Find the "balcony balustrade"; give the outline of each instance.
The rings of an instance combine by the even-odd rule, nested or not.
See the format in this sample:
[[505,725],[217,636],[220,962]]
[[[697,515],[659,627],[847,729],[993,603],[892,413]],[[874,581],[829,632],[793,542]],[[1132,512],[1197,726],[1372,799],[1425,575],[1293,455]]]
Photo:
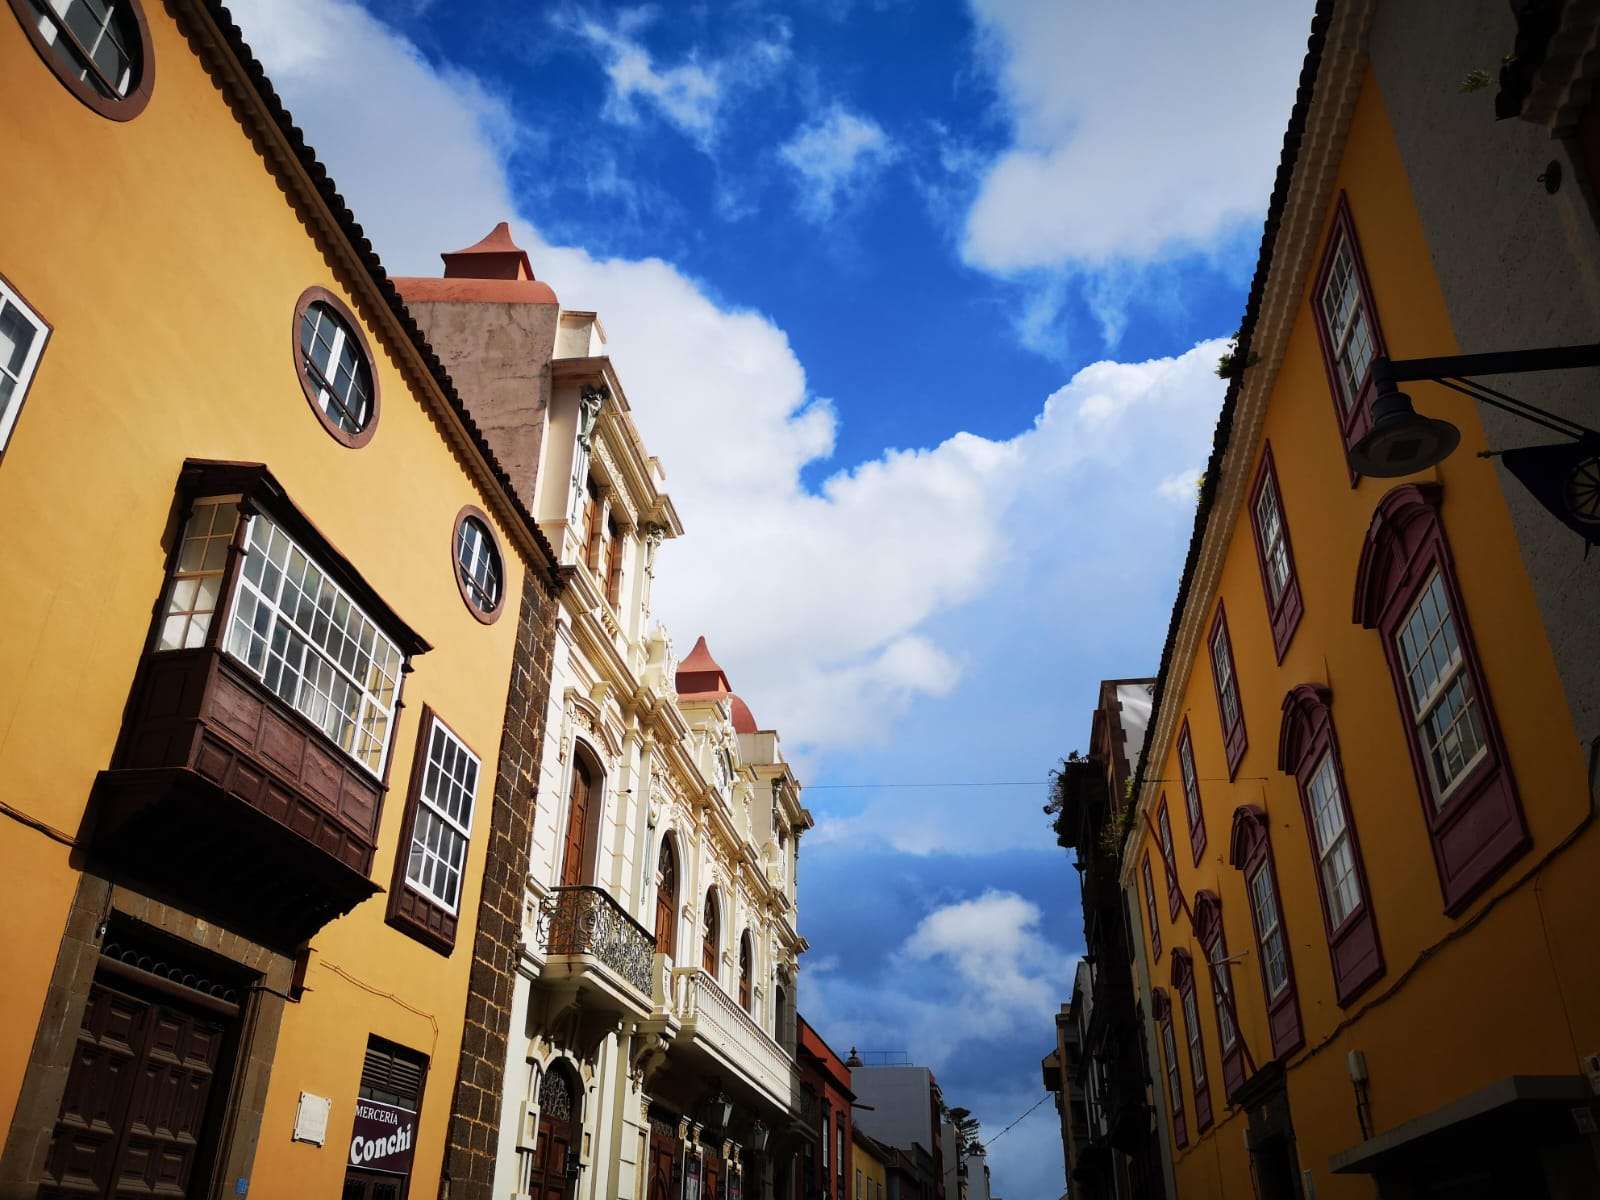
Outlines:
[[[654,936],[626,912],[606,890],[591,886],[557,887],[537,909],[535,940],[547,956],[546,976],[601,980],[633,1009],[649,1012],[656,947]],[[632,990],[633,995],[615,991],[619,983]]]
[[679,1040],[703,1050],[740,1073],[778,1106],[790,1111],[794,1104],[794,1063],[781,1046],[705,972],[697,968],[677,968],[671,972],[670,1009],[680,1024]]

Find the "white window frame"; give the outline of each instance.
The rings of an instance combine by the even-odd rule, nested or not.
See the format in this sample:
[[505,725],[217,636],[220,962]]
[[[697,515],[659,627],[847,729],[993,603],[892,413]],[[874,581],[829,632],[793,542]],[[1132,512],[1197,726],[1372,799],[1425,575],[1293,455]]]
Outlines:
[[[1374,323],[1367,306],[1354,247],[1347,233],[1341,232],[1330,260],[1330,267],[1318,304],[1322,322],[1329,336],[1337,381],[1340,389],[1341,411],[1348,412],[1357,400],[1369,374],[1376,355],[1376,343],[1373,334]],[[1349,350],[1358,324],[1365,322],[1367,344],[1366,357],[1360,378],[1352,381],[1346,368],[1345,355]],[[1347,317],[1330,311],[1328,305],[1329,295],[1338,282],[1341,258],[1347,268],[1343,280],[1354,299]]]
[[[1355,864],[1354,850],[1345,813],[1344,797],[1338,771],[1330,749],[1325,751],[1310,775],[1306,784],[1307,806],[1310,810],[1317,854],[1317,867],[1327,899],[1330,926],[1336,930],[1363,905]],[[1351,879],[1354,895],[1343,913],[1337,911],[1341,895],[1339,884],[1347,877]],[[1334,876],[1336,853],[1343,846],[1350,869],[1346,874]],[[1319,807],[1315,788],[1326,772],[1327,801]],[[1324,814],[1337,821],[1337,828],[1323,822],[1320,817]]]
[[1180,989],[1186,1029],[1186,1040],[1194,1083],[1197,1094],[1205,1087],[1207,1077],[1202,1038],[1198,1017],[1195,980],[1191,977],[1188,988]]
[[[452,914],[457,914],[467,878],[467,860],[470,854],[471,832],[476,809],[477,792],[482,776],[482,760],[435,714],[430,714],[431,723],[419,745],[419,752],[427,756],[419,777],[416,808],[412,823],[411,843],[406,849],[405,885]],[[453,900],[436,892],[430,885],[412,876],[413,856],[423,838],[422,819],[425,811],[459,837],[459,861],[451,863],[423,843],[424,861],[438,859],[455,872],[456,894]],[[430,795],[430,781],[443,774],[443,764],[435,759],[435,743],[443,741],[443,748],[465,758],[470,768],[470,787],[464,787],[463,810],[464,820],[452,815],[437,795]]]
[[[328,421],[349,436],[359,435],[370,427],[374,418],[376,386],[372,365],[368,362],[362,342],[349,327],[343,314],[323,298],[308,303],[301,317],[302,328],[296,331],[297,338],[304,338],[303,328],[308,317],[316,313],[315,323],[310,328],[311,345],[302,347],[306,370],[317,393],[317,402]],[[339,368],[347,345],[352,353],[350,377],[351,388],[355,386],[362,371],[366,374],[366,395],[360,414],[348,408],[349,392],[342,396],[336,391]],[[316,334],[325,320],[333,327],[334,333],[328,349],[328,371],[316,361],[313,353],[316,343]],[[355,424],[355,429],[349,428],[334,411],[335,407]]]
[[1225,739],[1242,720],[1242,715],[1233,667],[1233,657],[1231,651],[1231,641],[1226,622],[1219,622],[1211,639],[1210,650],[1214,675],[1222,704],[1224,724],[1223,732]]
[[0,363],[0,374],[13,381],[12,395],[0,407],[0,455],[4,454],[38,365],[52,331],[50,326],[0,276],[0,314],[13,308],[33,330],[34,335],[17,371],[13,373],[7,364]]
[[1175,1109],[1181,1109],[1183,1100],[1181,1084],[1181,1073],[1173,1030],[1173,1019],[1169,1009],[1167,1020],[1160,1023],[1164,1055],[1166,1059],[1166,1073],[1172,1103]]
[[1197,772],[1194,763],[1192,749],[1192,738],[1186,729],[1179,743],[1180,772],[1181,772],[1191,836],[1198,830],[1203,821],[1200,803]]
[[[1275,1000],[1288,989],[1289,979],[1287,955],[1275,890],[1275,882],[1268,862],[1263,861],[1246,881],[1256,919],[1257,937],[1270,999]],[[1276,959],[1282,977],[1274,985],[1272,964]]]
[[1256,506],[1256,512],[1262,544],[1271,603],[1275,612],[1292,579],[1282,512],[1272,472],[1267,470]]
[[[282,622],[305,644],[307,654],[312,654],[358,691],[358,703],[350,748],[343,747],[314,715],[301,708],[298,699],[307,675],[303,671],[293,699],[273,692],[283,703],[316,725],[349,759],[381,781],[394,737],[395,709],[405,657],[393,640],[327,571],[326,567],[288,535],[281,524],[259,513],[250,517],[245,533],[246,561],[242,563],[230,596],[223,644],[230,658],[265,684],[271,644]],[[272,598],[246,576],[250,554],[258,553],[254,538],[263,523],[288,545],[287,562],[297,553],[320,574],[322,584],[331,593],[333,606],[346,605],[357,621],[346,621],[345,630],[355,629],[358,645],[363,622],[372,629],[373,639],[369,654],[386,651],[383,657],[394,666],[388,703],[280,607],[281,582]],[[243,632],[247,652],[251,636],[263,638],[268,648],[259,666],[251,664],[234,640]],[[370,762],[357,752],[360,736],[375,729],[381,720],[378,761]],[[248,597],[255,617],[267,612],[266,626],[246,623],[240,610]]]
[[[1441,809],[1451,795],[1488,754],[1488,741],[1480,699],[1470,674],[1449,591],[1440,570],[1435,566],[1393,635],[1419,744],[1426,761],[1434,805]],[[1453,732],[1465,722],[1473,729],[1478,747],[1447,780],[1441,777],[1440,753],[1432,733],[1431,718],[1449,692],[1460,683],[1465,701],[1447,733]],[[1406,636],[1425,603],[1431,599],[1443,614],[1417,658],[1408,654]],[[1432,660],[1439,674],[1426,694],[1419,700],[1412,685],[1412,673],[1421,667],[1425,657]],[[1448,630],[1449,660],[1440,670],[1432,650]]]
[[1223,939],[1220,932],[1208,949],[1206,957],[1211,969],[1214,1004],[1216,1008],[1223,1050],[1231,1050],[1237,1040],[1237,1032],[1233,1019],[1231,1008],[1232,985],[1230,967],[1223,953]]
[[1156,906],[1156,899],[1153,882],[1153,873],[1147,854],[1143,860],[1141,867],[1141,873],[1143,880],[1147,910],[1154,936],[1159,936],[1158,912]]

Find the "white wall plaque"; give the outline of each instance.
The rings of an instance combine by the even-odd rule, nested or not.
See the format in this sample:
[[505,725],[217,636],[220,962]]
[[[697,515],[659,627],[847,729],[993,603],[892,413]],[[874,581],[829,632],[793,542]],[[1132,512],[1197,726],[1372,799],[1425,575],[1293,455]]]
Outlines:
[[331,1099],[301,1091],[299,1098],[292,1140],[310,1143],[321,1146],[325,1143],[328,1121],[331,1108]]

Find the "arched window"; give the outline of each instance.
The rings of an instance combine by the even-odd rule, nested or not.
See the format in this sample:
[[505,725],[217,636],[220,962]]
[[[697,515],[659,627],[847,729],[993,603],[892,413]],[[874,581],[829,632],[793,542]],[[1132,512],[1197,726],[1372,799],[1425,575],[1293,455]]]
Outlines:
[[1172,1010],[1166,991],[1158,987],[1153,990],[1153,1014],[1160,1034],[1164,1071],[1171,1110],[1175,1144],[1180,1148],[1186,1147],[1188,1142],[1180,1066],[1174,1033]]
[[1437,485],[1406,484],[1387,492],[1376,510],[1359,561],[1354,609],[1354,621],[1379,633],[1393,681],[1447,914],[1455,915],[1531,844],[1504,744],[1479,663],[1438,508],[1443,492]]
[[1245,1049],[1242,1032],[1239,1027],[1236,997],[1234,990],[1218,896],[1209,890],[1201,890],[1196,895],[1194,903],[1195,932],[1205,954],[1211,983],[1223,1070],[1224,1096],[1231,1096],[1245,1080]]
[[785,1041],[787,1026],[787,990],[784,976],[780,973],[775,987],[773,1011],[774,1019],[773,1036],[781,1042]]
[[749,1013],[752,1007],[753,957],[751,935],[747,929],[741,936],[740,953],[739,1004]]
[[718,975],[719,942],[720,936],[720,911],[715,889],[711,888],[707,890],[704,907],[704,933],[702,953],[702,969],[714,978]]
[[1171,954],[1172,962],[1171,979],[1172,987],[1178,992],[1183,1012],[1185,1037],[1193,1084],[1197,1132],[1204,1132],[1212,1123],[1212,1110],[1202,1033],[1198,1012],[1192,961],[1186,950],[1174,947]]
[[601,798],[600,783],[602,776],[586,751],[579,749],[574,753],[561,879],[562,886],[576,886],[582,884],[590,868],[592,827],[595,823]]
[[1235,810],[1230,841],[1230,864],[1244,874],[1267,1009],[1273,1056],[1281,1059],[1299,1048],[1304,1040],[1292,962],[1265,814],[1262,809],[1244,804]]
[[678,882],[676,855],[670,835],[664,835],[661,840],[658,862],[655,929],[657,952],[670,957],[675,953],[675,936]]
[[1284,700],[1279,740],[1279,769],[1296,778],[1311,850],[1333,968],[1336,998],[1344,1007],[1383,974],[1384,966],[1359,845],[1348,802],[1338,743],[1331,716],[1331,691],[1319,685],[1303,684],[1290,691]]

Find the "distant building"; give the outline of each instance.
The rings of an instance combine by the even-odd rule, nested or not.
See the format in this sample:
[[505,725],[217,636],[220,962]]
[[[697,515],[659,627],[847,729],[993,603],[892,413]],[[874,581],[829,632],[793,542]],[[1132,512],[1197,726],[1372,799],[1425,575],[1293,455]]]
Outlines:
[[854,1163],[852,1200],[885,1200],[887,1188],[887,1166],[894,1153],[892,1149],[878,1142],[865,1132],[857,1121],[852,1128]]
[[852,1083],[861,1106],[857,1118],[864,1129],[881,1142],[909,1151],[914,1147],[924,1147],[929,1154],[938,1200],[955,1200],[955,1193],[949,1189],[946,1175],[949,1162],[941,1137],[943,1099],[932,1070],[925,1067],[908,1065],[869,1065],[852,1056]]
[[[803,1141],[797,1161],[799,1180],[795,1194],[799,1200],[851,1200],[850,1184],[853,1170],[852,1109],[855,1100],[849,1067],[805,1019],[797,1014],[797,1060],[800,1095],[800,1118],[808,1136]],[[777,1200],[785,1200],[786,1193],[780,1188]]]

